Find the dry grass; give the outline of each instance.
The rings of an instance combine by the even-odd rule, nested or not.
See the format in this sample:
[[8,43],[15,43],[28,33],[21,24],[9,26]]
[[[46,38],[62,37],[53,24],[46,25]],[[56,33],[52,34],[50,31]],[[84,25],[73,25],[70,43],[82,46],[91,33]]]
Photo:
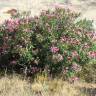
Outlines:
[[61,80],[62,79],[58,80],[57,79],[53,80],[49,80],[43,77],[40,77],[36,79],[33,83],[29,83],[28,80],[21,79],[17,76],[14,75],[14,76],[10,78],[8,77],[7,76],[0,79],[0,96],[87,96],[89,95],[84,95],[77,87],[77,85],[71,84],[68,83]]

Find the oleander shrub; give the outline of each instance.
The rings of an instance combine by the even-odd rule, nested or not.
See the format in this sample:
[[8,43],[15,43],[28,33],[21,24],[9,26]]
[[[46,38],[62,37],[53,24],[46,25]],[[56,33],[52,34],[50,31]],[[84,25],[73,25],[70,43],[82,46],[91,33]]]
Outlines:
[[17,16],[16,18],[12,18],[8,20],[6,20],[4,24],[0,27],[0,66],[2,69],[6,68],[9,70],[11,69],[15,71],[19,72],[22,70],[27,74],[34,74],[38,72],[46,71],[47,74],[50,74],[54,76],[60,75],[60,73],[64,74],[67,77],[74,77],[77,72],[80,71],[84,64],[88,63],[91,59],[96,57],[96,52],[93,52],[92,49],[94,38],[93,40],[94,35],[94,31],[92,27],[92,21],[86,20],[87,19],[76,21],[80,14],[75,13],[69,10],[65,9],[56,8],[56,10],[54,11],[42,11],[40,16],[32,18],[29,16]]

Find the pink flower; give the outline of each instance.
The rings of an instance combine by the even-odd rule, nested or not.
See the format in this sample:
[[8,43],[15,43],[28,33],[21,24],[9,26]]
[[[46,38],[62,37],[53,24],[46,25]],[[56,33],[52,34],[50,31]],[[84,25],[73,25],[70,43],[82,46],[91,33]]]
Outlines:
[[69,69],[68,67],[65,67],[63,71],[64,74],[68,74],[67,73]]
[[16,29],[19,25],[19,19],[10,19],[6,21],[6,28],[7,28],[9,32],[13,32],[15,28]]
[[95,60],[96,56],[96,51],[90,51],[88,54],[88,55],[90,58],[94,58]]
[[31,21],[30,18],[26,18],[24,21],[25,24],[27,24]]
[[59,50],[59,48],[54,46],[53,46],[50,48],[52,53],[57,53]]
[[30,32],[32,31],[28,28],[26,28],[22,31],[26,32]]
[[82,37],[82,31],[81,33],[82,29],[77,29],[75,33],[81,37]]
[[73,45],[79,45],[80,43],[81,42],[77,39],[74,39],[72,37],[70,43]]
[[71,67],[74,71],[78,72],[81,71],[81,66],[75,63],[73,63]]
[[77,57],[78,55],[77,51],[73,51],[72,53],[72,57]]
[[53,54],[52,59],[52,60],[55,64],[59,62],[63,61],[64,58],[63,57],[61,54]]
[[31,73],[33,74],[39,71],[39,68],[35,67],[31,67]]
[[94,31],[92,41],[93,39],[96,43],[96,31],[95,33]]
[[79,45],[80,43],[81,42],[77,39],[71,38],[67,36],[62,36],[60,39],[61,42],[66,42],[64,43],[75,45]]
[[62,61],[64,59],[62,55],[58,54],[59,60],[60,61]]
[[10,62],[10,64],[15,65],[17,62],[14,60]]
[[67,58],[69,62],[72,61],[72,57],[70,56],[67,57]]
[[62,36],[60,40],[62,41],[60,42],[66,42],[67,40],[68,39],[64,36],[63,37]]
[[91,47],[87,44],[89,43],[85,43],[83,46],[84,49],[87,49]]
[[74,76],[75,77],[71,77],[69,81],[72,83],[73,83],[79,80],[79,78]]

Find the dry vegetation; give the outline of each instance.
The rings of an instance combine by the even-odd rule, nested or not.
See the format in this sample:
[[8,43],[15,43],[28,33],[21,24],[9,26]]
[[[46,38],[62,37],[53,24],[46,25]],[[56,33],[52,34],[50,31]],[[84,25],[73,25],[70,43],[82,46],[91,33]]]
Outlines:
[[[10,78],[11,77],[6,76],[0,79],[0,96],[89,96],[87,95],[89,94],[85,95],[82,90],[79,90],[79,88],[88,87],[96,88],[96,86],[91,84],[91,86],[85,83],[85,84],[80,83],[70,84],[61,80],[62,79],[58,80],[57,79],[53,80],[49,80],[44,77],[40,76],[36,79],[35,80],[34,82],[29,83],[29,80],[21,79],[21,77],[19,77],[15,75],[14,76]],[[96,95],[91,95],[94,96]]]

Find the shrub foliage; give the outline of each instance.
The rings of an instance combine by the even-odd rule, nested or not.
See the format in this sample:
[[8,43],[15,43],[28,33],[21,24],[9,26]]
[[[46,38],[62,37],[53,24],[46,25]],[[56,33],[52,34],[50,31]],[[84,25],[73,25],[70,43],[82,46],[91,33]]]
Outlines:
[[38,17],[31,18],[30,16],[18,16],[5,21],[5,22],[0,28],[0,67],[4,69],[5,68],[9,69],[8,70],[12,69],[19,72],[22,70],[26,73],[34,74],[38,72],[41,72],[45,70],[49,74],[53,74],[54,76],[61,73],[65,74],[67,76],[74,76],[74,73],[76,73],[81,70],[81,69],[84,65],[84,64],[88,63],[91,59],[96,57],[96,52],[92,50],[93,43],[94,31],[92,28],[92,22],[85,19],[83,20],[76,21],[79,16],[79,14],[77,14],[68,10],[58,8],[57,7],[55,11],[42,11],[41,15]]

